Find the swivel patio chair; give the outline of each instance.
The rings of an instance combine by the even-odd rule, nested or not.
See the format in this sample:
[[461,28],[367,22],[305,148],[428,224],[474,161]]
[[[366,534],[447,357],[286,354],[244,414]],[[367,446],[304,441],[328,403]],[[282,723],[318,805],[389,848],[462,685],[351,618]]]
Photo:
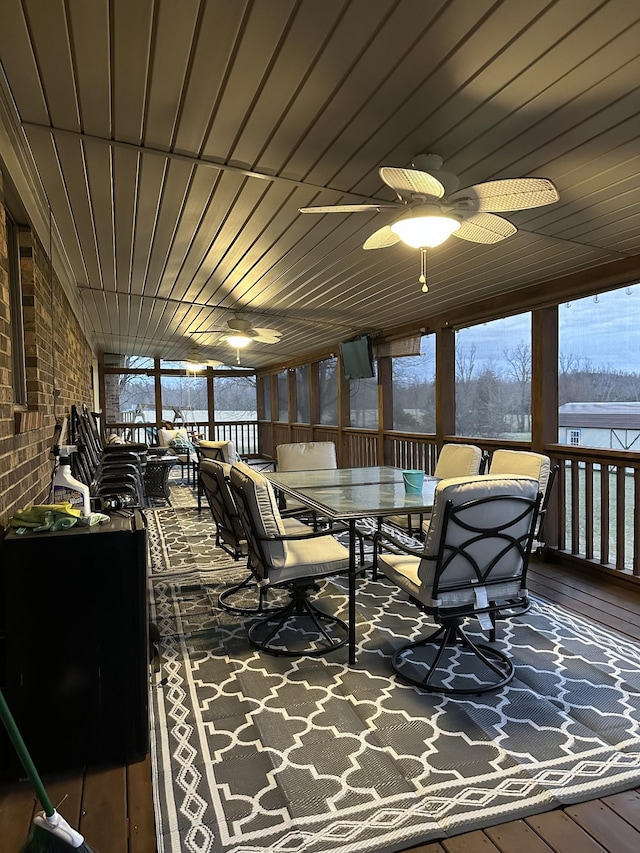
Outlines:
[[549,457],[543,454],[527,451],[499,449],[493,453],[489,469],[490,474],[531,476],[538,480],[542,498],[534,539],[533,550],[539,551],[545,546],[541,539],[541,531],[553,486],[558,469],[557,463],[552,465]]
[[[297,442],[281,444],[276,447],[276,460],[278,472],[319,470],[328,470],[337,469],[336,445],[331,441],[317,442]],[[302,518],[308,519],[315,529],[321,526],[331,529],[346,529],[344,525],[339,522],[334,522],[324,518],[318,518],[317,514],[302,504],[294,501],[289,498],[281,498],[279,506],[289,514],[297,514]],[[358,538],[360,554],[360,564],[364,565],[364,546],[362,531],[356,530]]]
[[307,528],[307,533],[288,533],[282,519],[271,484],[263,475],[243,463],[231,466],[230,477],[231,489],[240,514],[247,541],[250,568],[259,586],[270,589],[285,588],[289,595],[289,602],[284,608],[257,619],[248,629],[248,639],[253,646],[266,653],[291,657],[324,655],[343,646],[348,641],[348,625],[335,615],[321,609],[311,596],[321,589],[317,581],[339,573],[347,573],[349,566],[349,551],[329,534]]
[[230,464],[240,461],[233,442],[229,440],[203,440],[199,441],[195,448],[197,459],[197,503],[198,511],[201,512],[203,488],[200,473],[203,460],[212,460],[225,463]]
[[[229,478],[231,465],[225,462],[219,462],[212,459],[202,459],[200,467],[201,485],[212,515],[216,528],[215,544],[236,560],[247,559],[248,554],[247,543],[239,513],[230,489]],[[258,587],[255,577],[249,570],[247,575],[243,580],[228,587],[219,595],[218,602],[219,606],[232,613],[248,615],[263,613],[272,608],[266,600],[266,588]],[[310,528],[295,519],[282,519],[287,533],[307,533]]]
[[383,532],[376,536],[376,554],[378,569],[401,588],[419,608],[440,624],[419,639],[397,648],[392,659],[393,668],[401,679],[425,690],[453,695],[485,692],[505,686],[513,678],[514,666],[509,657],[494,645],[474,642],[465,629],[464,621],[476,616],[482,629],[492,632],[505,600],[527,602],[525,580],[541,496],[535,478],[479,475],[442,480],[437,486],[430,526],[422,553],[409,549]]

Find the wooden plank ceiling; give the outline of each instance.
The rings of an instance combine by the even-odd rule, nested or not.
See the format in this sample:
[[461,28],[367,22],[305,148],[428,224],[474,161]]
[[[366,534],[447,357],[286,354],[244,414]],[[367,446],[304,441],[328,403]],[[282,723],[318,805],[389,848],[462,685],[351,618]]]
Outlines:
[[[279,344],[251,344],[242,355],[242,364],[263,368],[330,347],[360,332],[376,334],[437,315],[455,316],[466,304],[634,256],[640,245],[639,140],[640,6],[632,0],[212,0],[4,0],[0,31],[1,97],[23,159],[48,200],[70,278],[79,289],[88,329],[100,351],[183,359],[193,351],[234,364],[235,355],[217,333],[238,310],[255,324],[282,332]],[[419,152],[436,152],[464,186],[497,178],[544,175],[557,185],[561,201],[546,207],[504,214],[519,230],[504,242],[486,246],[452,238],[428,254],[428,295],[418,285],[419,252],[402,244],[370,252],[361,248],[369,234],[398,217],[395,212],[301,215],[300,206],[395,199],[378,175],[379,165],[409,166]]]

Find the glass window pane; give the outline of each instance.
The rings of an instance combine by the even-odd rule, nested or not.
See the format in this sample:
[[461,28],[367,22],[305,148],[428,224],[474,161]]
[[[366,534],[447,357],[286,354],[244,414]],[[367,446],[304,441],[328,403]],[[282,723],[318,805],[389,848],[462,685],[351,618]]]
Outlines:
[[105,374],[105,414],[107,423],[127,423],[131,422],[154,423],[156,419],[155,408],[155,389],[154,378],[145,375],[120,373],[122,374]]
[[337,425],[338,421],[337,406],[337,358],[332,358],[319,362],[319,404],[320,412],[319,416],[321,424],[330,425]]
[[302,423],[310,423],[310,406],[309,383],[309,365],[296,368],[296,402],[297,408],[296,421]]
[[257,421],[257,409],[256,380],[255,376],[231,376],[229,377],[214,377],[214,385],[215,421]]
[[435,335],[430,334],[421,337],[421,355],[396,358],[392,358],[393,396],[393,430],[420,433],[435,433]]
[[637,321],[640,287],[628,287],[559,305],[559,354],[558,377],[559,411],[559,443],[622,450],[637,450],[640,442],[640,333]]
[[170,422],[177,427],[185,426],[188,430],[200,434],[208,425],[207,393],[206,377],[201,375],[195,376],[161,376],[162,420]]
[[498,438],[506,440],[531,440],[530,409],[531,385],[531,314],[527,313],[459,330],[456,334],[456,435]]
[[288,409],[288,386],[287,371],[284,371],[278,374],[277,379],[278,403],[278,420],[282,422],[288,422],[289,418]]
[[368,429],[378,429],[378,398],[377,363],[374,362],[375,377],[349,380],[350,426]]

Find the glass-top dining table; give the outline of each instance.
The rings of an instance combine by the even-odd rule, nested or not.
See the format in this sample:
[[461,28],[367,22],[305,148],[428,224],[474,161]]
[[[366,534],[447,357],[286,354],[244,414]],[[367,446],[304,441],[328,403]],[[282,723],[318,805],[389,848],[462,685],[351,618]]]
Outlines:
[[390,466],[371,466],[367,467],[264,473],[273,486],[288,496],[333,521],[348,522],[349,530],[349,664],[356,662],[356,589],[358,570],[356,562],[356,520],[368,517],[381,518],[385,516],[418,513],[430,510],[433,506],[434,494],[438,479],[425,475],[421,493],[406,493],[401,469]]

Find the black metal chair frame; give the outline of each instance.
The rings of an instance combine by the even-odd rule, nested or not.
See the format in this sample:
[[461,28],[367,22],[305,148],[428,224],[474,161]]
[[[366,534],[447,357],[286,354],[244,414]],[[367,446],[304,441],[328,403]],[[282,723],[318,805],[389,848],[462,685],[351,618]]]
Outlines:
[[[519,577],[520,597],[518,603],[529,605],[525,582],[541,499],[539,492],[536,500],[505,495],[490,496],[466,502],[456,507],[449,500],[445,506],[431,597],[436,602],[440,593],[473,588],[471,579],[449,583],[445,576],[447,568],[454,559],[462,556],[475,575],[475,582],[487,588],[488,605],[480,607],[473,603],[447,608],[436,606],[431,607],[412,597],[413,603],[440,624],[436,630],[397,649],[392,658],[392,667],[402,680],[427,691],[453,695],[479,694],[503,687],[514,677],[514,664],[503,651],[483,643],[474,643],[465,631],[464,624],[467,618],[487,614],[491,621],[491,641],[495,640],[495,619],[504,615],[505,601],[491,599],[491,588],[504,583],[505,577],[491,578],[492,572],[509,551],[516,550],[522,562],[522,571]],[[448,647],[465,648],[484,665],[484,679],[472,688],[451,686],[436,681],[442,662],[446,659]],[[489,502],[502,500],[515,501],[523,505],[520,515],[511,514],[504,524],[491,528],[475,526],[462,521],[459,516],[466,510]],[[468,549],[487,536],[504,540],[504,548],[482,567]],[[384,539],[388,543],[385,547],[394,553],[407,553],[422,558],[422,553],[409,548],[386,534],[380,533],[375,536],[374,560]],[[451,525],[469,535],[455,546],[447,542],[447,534]],[[516,537],[505,529],[515,523],[527,521],[527,533]],[[434,646],[431,658],[417,661],[411,655],[412,651]]]
[[[324,612],[310,598],[310,593],[319,590],[318,583],[323,577],[303,577],[272,586],[273,589],[284,588],[289,592],[290,600],[286,606],[274,610],[251,624],[247,633],[250,644],[261,651],[276,656],[296,657],[305,656],[318,657],[338,649],[347,643],[349,638],[349,629],[347,624],[336,616]],[[267,542],[305,540],[330,536],[326,531],[311,531],[307,534],[273,535],[262,538],[256,533],[243,490],[231,481],[231,487],[247,539],[249,554],[249,565],[259,586],[265,586],[268,582],[255,570],[255,563],[268,568],[269,561],[263,545]],[[286,625],[294,621],[304,620],[311,623],[323,638],[315,647],[302,650],[292,650],[283,645],[275,645],[273,642]]]

